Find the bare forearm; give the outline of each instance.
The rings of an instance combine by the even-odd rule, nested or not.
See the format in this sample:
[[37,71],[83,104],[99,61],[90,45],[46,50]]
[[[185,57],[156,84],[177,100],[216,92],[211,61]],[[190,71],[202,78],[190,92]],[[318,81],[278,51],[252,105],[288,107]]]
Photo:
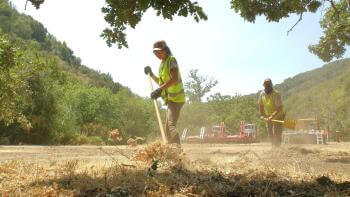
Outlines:
[[278,107],[276,107],[276,109],[271,115],[272,119],[273,118],[281,111],[282,107],[280,106]]

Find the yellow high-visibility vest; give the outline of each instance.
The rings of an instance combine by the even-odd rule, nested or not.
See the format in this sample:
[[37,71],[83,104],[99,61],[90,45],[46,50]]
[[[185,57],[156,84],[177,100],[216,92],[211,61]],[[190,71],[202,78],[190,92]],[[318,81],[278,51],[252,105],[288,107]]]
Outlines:
[[[166,104],[170,101],[177,103],[185,103],[185,94],[181,77],[180,72],[178,67],[178,74],[177,72],[178,79],[177,83],[173,85],[172,85],[165,90],[163,90],[161,96]],[[170,65],[172,61],[176,61],[175,57],[171,56],[168,56],[167,59],[160,64],[159,73],[159,85],[161,85],[165,83],[171,79],[170,70]]]
[[[280,95],[278,91],[273,90],[269,95],[268,95],[263,92],[262,91],[261,98],[263,103],[265,114],[266,115],[270,116],[276,109],[275,102],[276,97],[280,97]],[[283,119],[284,114],[283,109],[279,112],[279,113],[275,115],[274,119],[280,120],[278,119]]]

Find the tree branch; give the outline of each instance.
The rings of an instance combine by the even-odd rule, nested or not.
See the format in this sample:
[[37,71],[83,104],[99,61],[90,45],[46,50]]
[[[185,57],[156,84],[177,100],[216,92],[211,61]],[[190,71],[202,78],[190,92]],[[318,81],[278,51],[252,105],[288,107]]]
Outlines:
[[28,0],[26,0],[24,11],[25,9],[26,11]]
[[302,19],[303,11],[300,15],[300,16],[298,20],[287,32],[287,37],[289,33],[289,32],[293,30],[293,29]]

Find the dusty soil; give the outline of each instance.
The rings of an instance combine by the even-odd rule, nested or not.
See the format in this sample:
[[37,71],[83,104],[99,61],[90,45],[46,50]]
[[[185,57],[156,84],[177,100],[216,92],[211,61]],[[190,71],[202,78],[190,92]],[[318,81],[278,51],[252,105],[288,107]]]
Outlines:
[[[299,145],[283,145],[279,148],[272,149],[270,143],[240,144],[183,144],[182,147],[188,159],[194,162],[200,162],[210,166],[218,166],[223,167],[234,162],[243,155],[253,153],[255,156],[254,160],[264,161],[264,164],[270,167],[279,168],[286,165],[291,166],[295,166],[299,169],[308,172],[314,171],[328,173],[340,173],[344,176],[350,177],[350,143],[331,143],[327,145],[315,145],[311,144]],[[120,161],[127,161],[129,156],[131,158],[133,153],[144,146],[131,147],[129,146],[96,146],[86,145],[84,146],[0,146],[0,163],[9,160],[23,160],[29,162],[53,162],[71,160],[79,160],[87,162],[107,162],[114,159]]]
[[242,155],[254,155],[252,159],[254,161],[260,161],[260,164],[266,165],[273,168],[277,168],[287,167],[296,168],[303,172],[314,172],[327,174],[328,173],[338,173],[344,176],[350,177],[350,143],[331,143],[327,145],[306,144],[304,145],[283,145],[279,148],[273,149],[269,143],[257,143],[255,144],[223,144],[208,145],[204,144],[196,145],[185,145],[184,150],[191,159],[196,160],[208,161],[209,164],[221,166],[229,165],[242,157]]
[[[123,146],[0,146],[0,193],[5,196],[10,192],[15,192],[15,196],[25,194],[32,196],[95,196],[99,194],[120,194],[124,192],[125,196],[132,196],[143,192],[143,196],[157,196],[179,194],[186,196],[210,196],[214,195],[225,196],[328,196],[350,196],[350,143],[331,143],[327,145],[283,145],[279,148],[272,148],[269,143],[241,144],[183,144],[182,148],[186,159],[186,167],[167,168],[156,170],[153,179],[146,176],[148,165],[140,166],[131,159],[137,151],[145,149],[147,145],[133,147]],[[117,188],[112,185],[119,185]],[[119,166],[118,170],[115,166]]]

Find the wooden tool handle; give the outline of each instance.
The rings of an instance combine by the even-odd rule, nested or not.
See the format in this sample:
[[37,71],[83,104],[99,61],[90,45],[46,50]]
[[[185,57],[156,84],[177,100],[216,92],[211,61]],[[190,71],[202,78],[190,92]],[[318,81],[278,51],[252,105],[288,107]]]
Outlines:
[[271,119],[273,120],[270,121],[280,123],[284,123],[284,121],[278,120]]
[[[162,123],[160,114],[156,99],[153,100],[156,112],[157,118],[161,133],[162,137],[164,143],[166,144],[168,143],[165,133]],[[152,79],[151,78],[150,74],[148,74],[149,81],[151,92],[153,91]]]

